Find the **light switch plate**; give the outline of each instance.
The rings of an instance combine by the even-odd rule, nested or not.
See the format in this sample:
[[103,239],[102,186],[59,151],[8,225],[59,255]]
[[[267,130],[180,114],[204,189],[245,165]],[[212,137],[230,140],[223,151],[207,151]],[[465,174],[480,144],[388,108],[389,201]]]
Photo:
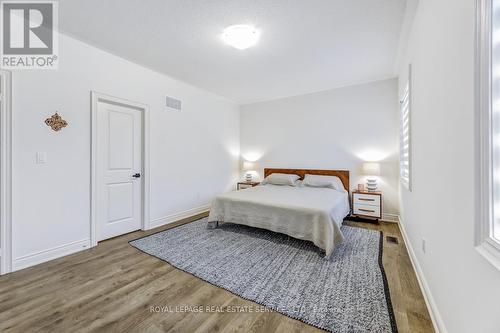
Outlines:
[[47,156],[45,152],[37,152],[36,155],[36,163],[39,164],[45,164],[47,161]]

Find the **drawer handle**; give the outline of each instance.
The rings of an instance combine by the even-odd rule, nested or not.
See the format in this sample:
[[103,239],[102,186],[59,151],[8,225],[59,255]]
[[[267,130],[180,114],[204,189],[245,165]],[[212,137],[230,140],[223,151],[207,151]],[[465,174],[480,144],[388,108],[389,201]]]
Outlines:
[[375,199],[370,199],[362,198],[358,198],[358,200],[363,201],[375,201]]
[[371,210],[359,208],[360,211],[368,212],[375,213],[375,211],[373,210]]

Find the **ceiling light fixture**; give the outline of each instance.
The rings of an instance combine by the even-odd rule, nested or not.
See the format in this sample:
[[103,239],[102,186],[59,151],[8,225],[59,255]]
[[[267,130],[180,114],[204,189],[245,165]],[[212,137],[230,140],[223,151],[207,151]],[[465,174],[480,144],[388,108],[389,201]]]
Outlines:
[[243,50],[248,48],[254,45],[258,42],[260,35],[260,31],[254,27],[250,25],[234,25],[228,27],[223,31],[222,36],[223,41],[237,49]]

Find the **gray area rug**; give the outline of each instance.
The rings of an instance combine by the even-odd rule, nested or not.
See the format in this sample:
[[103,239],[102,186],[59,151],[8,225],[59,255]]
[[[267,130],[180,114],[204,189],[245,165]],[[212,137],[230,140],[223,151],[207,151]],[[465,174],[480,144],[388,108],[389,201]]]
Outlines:
[[311,242],[298,240],[285,235],[255,228],[231,224],[224,224],[212,230],[206,228],[207,218],[199,220],[129,242],[135,248],[165,261],[182,270],[244,298],[319,328],[334,332],[397,332],[385,274],[382,264],[382,232],[346,226],[341,227],[346,240],[334,251],[329,261],[323,259],[324,253]]

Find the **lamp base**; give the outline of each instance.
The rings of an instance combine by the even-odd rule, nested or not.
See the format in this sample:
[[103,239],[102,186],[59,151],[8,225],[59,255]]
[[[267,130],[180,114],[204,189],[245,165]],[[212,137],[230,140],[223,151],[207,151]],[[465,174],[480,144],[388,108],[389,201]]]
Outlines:
[[245,178],[246,182],[251,182],[252,180],[252,174],[250,173],[246,173]]
[[377,190],[377,180],[375,179],[367,179],[367,183],[366,185],[368,192],[376,192]]

